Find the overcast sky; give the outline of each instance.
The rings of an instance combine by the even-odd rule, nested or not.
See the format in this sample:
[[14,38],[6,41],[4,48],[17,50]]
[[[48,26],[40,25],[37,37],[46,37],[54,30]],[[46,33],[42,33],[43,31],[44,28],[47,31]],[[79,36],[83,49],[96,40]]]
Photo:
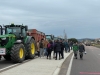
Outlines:
[[0,23],[1,25],[6,24],[14,23],[15,24],[21,24],[28,25],[29,29],[36,29],[45,33],[46,34],[54,34],[56,36],[63,35],[64,30],[66,31],[68,39],[69,38],[99,38],[100,36],[100,0],[1,0],[0,3]]

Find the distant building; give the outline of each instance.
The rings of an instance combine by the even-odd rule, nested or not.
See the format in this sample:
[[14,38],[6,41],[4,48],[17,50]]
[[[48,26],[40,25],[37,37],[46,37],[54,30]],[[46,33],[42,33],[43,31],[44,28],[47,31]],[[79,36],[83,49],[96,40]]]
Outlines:
[[95,43],[99,43],[100,45],[100,38],[96,38],[98,39],[95,39]]

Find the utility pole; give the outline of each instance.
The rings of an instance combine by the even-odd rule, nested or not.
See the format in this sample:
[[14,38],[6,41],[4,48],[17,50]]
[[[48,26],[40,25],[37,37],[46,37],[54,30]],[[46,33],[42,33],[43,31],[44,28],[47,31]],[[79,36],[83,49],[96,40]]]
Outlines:
[[65,41],[67,41],[68,43],[67,35],[65,31],[65,28],[64,30],[64,37]]

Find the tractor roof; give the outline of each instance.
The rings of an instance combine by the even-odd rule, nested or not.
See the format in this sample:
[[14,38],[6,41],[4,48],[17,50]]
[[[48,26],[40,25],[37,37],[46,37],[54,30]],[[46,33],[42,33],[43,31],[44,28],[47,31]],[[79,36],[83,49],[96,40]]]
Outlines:
[[12,24],[10,25],[6,25],[3,27],[24,27],[26,26],[20,25],[16,25]]

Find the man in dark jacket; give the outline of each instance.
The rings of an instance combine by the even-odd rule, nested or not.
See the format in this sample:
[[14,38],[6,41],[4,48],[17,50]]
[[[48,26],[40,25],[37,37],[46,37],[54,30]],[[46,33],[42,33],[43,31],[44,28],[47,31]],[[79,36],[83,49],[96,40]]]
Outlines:
[[73,46],[73,42],[71,40],[70,45],[71,51],[73,48],[72,49]]
[[0,56],[0,61],[1,59],[1,54]]
[[64,58],[64,49],[65,45],[64,47],[64,42],[61,40],[60,39],[61,45],[61,55],[63,60]]
[[54,40],[53,45],[53,50],[54,50],[53,54],[53,58],[55,58],[56,52],[54,47],[55,47],[56,40]]
[[56,43],[55,42],[55,46],[54,49],[55,47],[56,56],[55,60],[57,60],[57,56],[59,52],[59,59],[60,61],[60,56],[61,48],[61,44],[58,39]]
[[85,48],[83,44],[81,43],[80,42],[79,49],[80,56],[81,60],[83,57],[83,52],[85,52]]

